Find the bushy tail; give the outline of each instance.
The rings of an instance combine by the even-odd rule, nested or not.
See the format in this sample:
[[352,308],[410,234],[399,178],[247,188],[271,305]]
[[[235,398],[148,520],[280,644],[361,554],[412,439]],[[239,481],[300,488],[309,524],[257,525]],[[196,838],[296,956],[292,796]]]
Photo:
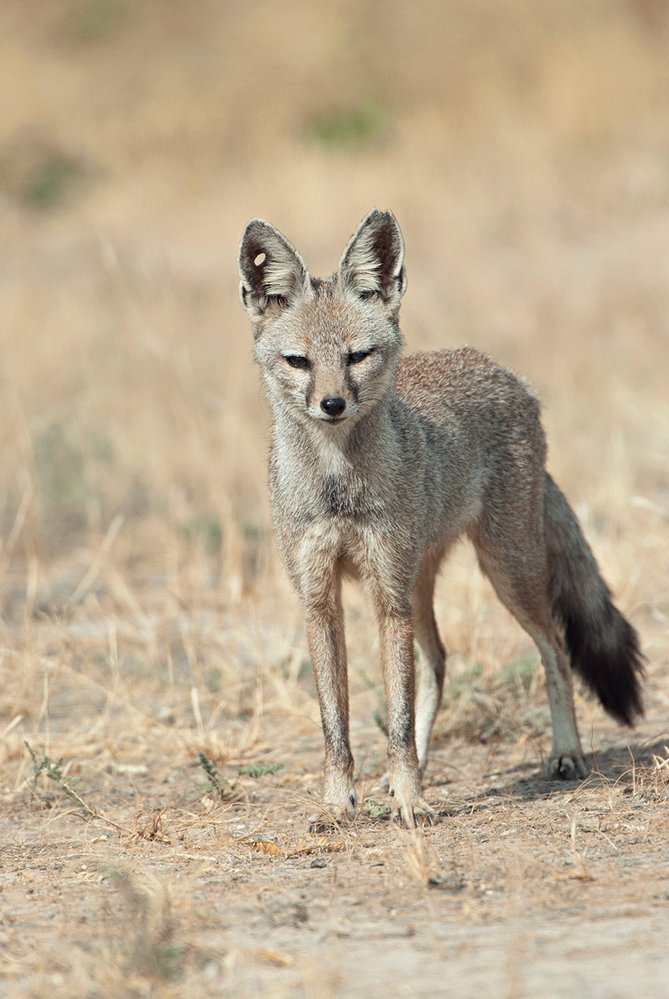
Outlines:
[[544,501],[546,538],[550,576],[550,597],[553,614],[563,629],[572,667],[598,697],[606,711],[617,720],[631,726],[636,717],[643,714],[640,684],[644,669],[637,633],[612,602],[611,594],[599,571],[596,560],[564,495],[549,475],[545,473]]

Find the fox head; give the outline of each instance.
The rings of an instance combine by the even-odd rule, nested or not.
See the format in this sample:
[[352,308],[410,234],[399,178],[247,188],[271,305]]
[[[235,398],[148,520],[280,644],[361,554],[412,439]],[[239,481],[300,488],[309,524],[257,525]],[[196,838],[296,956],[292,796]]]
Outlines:
[[253,328],[255,357],[260,366],[273,406],[289,410],[307,422],[318,421],[323,427],[351,423],[375,405],[391,386],[403,340],[398,323],[400,299],[406,288],[403,236],[393,213],[374,209],[365,217],[344,250],[337,272],[328,279],[311,278],[300,255],[277,229],[259,218],[248,222],[239,247],[240,296]]

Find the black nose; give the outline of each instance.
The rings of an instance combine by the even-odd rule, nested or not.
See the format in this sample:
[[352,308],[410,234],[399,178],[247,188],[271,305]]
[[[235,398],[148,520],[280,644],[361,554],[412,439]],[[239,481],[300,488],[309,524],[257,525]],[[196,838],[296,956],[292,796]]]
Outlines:
[[342,414],[346,407],[346,401],[341,397],[326,397],[321,400],[320,407],[328,416],[336,417]]

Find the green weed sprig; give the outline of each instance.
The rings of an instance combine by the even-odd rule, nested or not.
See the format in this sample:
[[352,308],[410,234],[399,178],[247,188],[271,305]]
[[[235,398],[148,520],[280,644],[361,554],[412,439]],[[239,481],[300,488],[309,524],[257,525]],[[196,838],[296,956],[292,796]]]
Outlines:
[[54,782],[61,792],[78,806],[87,817],[96,817],[98,812],[86,803],[73,787],[65,778],[62,769],[63,757],[54,762],[44,753],[39,761],[28,741],[24,740],[25,745],[31,757],[33,766],[33,777],[30,782],[34,789],[37,784],[37,779],[41,773]]
[[66,779],[62,769],[63,757],[54,762],[43,752],[42,758],[38,759],[36,754],[28,742],[23,740],[31,758],[33,767],[33,776],[30,782],[31,787],[36,788],[38,776],[42,774],[55,783],[59,790],[68,798],[74,802],[87,820],[96,819],[104,823],[117,831],[128,834],[129,831],[112,820],[92,806],[88,804]]
[[230,800],[235,798],[235,794],[234,785],[225,780],[218,772],[213,762],[206,756],[204,752],[199,751],[197,755],[199,764],[204,771],[213,791],[222,800]]

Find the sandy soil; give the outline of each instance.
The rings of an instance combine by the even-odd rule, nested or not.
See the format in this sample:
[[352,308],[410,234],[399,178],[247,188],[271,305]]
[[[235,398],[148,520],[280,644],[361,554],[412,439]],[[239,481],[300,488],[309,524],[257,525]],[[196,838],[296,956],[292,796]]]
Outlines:
[[[634,787],[632,775],[616,776],[627,763],[627,750],[616,747],[599,760],[603,774],[579,786],[553,787],[534,775],[529,765],[506,766],[490,780],[490,754],[461,747],[458,782],[447,779],[443,750],[434,763],[427,797],[441,812],[438,825],[412,834],[363,813],[352,828],[324,835],[306,833],[305,805],[316,792],[317,740],[312,737],[299,755],[282,752],[281,779],[239,779],[236,789],[242,801],[223,805],[209,795],[196,796],[197,770],[144,756],[152,775],[101,774],[91,785],[89,799],[101,817],[82,819],[62,795],[40,791],[4,810],[2,885],[3,995],[141,995],[145,994],[252,995],[436,995],[448,989],[458,995],[628,996],[635,993],[658,997],[667,995],[666,911],[669,898],[666,778]],[[637,759],[650,761],[655,746],[637,752]]]
[[[353,677],[353,736],[364,803],[353,825],[328,832],[309,833],[307,818],[319,805],[321,743],[311,679],[300,678],[287,711],[283,692],[264,678],[247,708],[214,718],[182,680],[160,692],[130,659],[115,667],[91,652],[100,638],[88,638],[88,662],[67,662],[54,647],[43,693],[49,703],[48,754],[51,766],[67,751],[59,771],[40,772],[41,752],[29,759],[19,738],[5,735],[18,784],[4,793],[2,832],[0,993],[13,996],[233,995],[245,996],[454,995],[557,996],[667,995],[666,913],[669,900],[669,754],[661,733],[663,706],[651,697],[647,719],[631,736],[608,723],[595,705],[581,701],[581,726],[596,747],[593,776],[581,783],[554,784],[541,778],[540,754],[547,741],[536,734],[496,738],[486,745],[438,734],[425,794],[440,816],[436,824],[415,830],[401,829],[388,818],[388,799],[377,782],[383,769],[383,735],[372,719],[379,694]],[[539,679],[532,693],[517,690],[498,715],[512,726],[533,703],[539,711],[543,696]],[[81,614],[74,634],[93,633],[95,623]],[[197,754],[204,753],[214,770],[208,775]]]

